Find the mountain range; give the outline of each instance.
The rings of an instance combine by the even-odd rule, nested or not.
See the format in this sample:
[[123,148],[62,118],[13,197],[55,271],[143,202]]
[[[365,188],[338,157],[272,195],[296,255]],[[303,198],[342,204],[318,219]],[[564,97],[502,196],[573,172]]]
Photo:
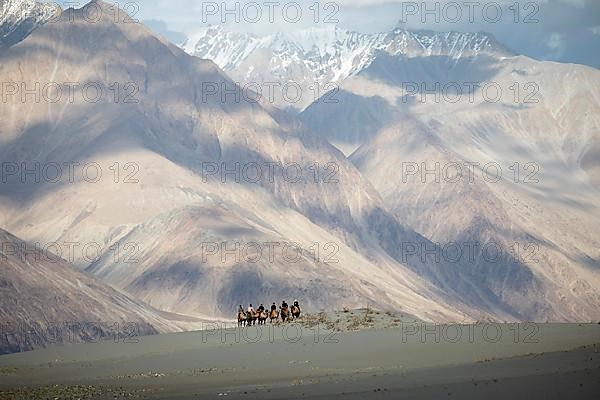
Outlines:
[[[210,58],[242,81],[294,81],[296,66],[306,67],[304,86],[335,84],[335,88],[302,110],[298,117],[316,136],[323,137],[343,151],[382,196],[385,205],[397,219],[443,248],[459,248],[465,257],[465,244],[490,245],[507,259],[490,263],[484,257],[474,258],[455,272],[461,281],[474,280],[511,304],[519,304],[540,315],[549,311],[545,303],[566,305],[561,318],[583,311],[594,313],[588,306],[597,303],[597,269],[600,264],[598,221],[598,158],[600,99],[598,70],[590,67],[538,61],[514,54],[485,33],[407,31],[399,27],[390,32],[370,35],[351,32],[334,26],[260,38],[226,31],[221,27],[208,27],[187,43],[196,43],[195,47],[183,46],[188,53]],[[269,67],[251,69],[257,63],[255,54],[268,54]],[[495,173],[489,178],[489,167]]]
[[[212,60],[238,83],[252,87],[256,85],[267,93],[267,84],[278,85],[271,102],[278,107],[301,111],[346,79],[361,72],[382,55],[416,57],[447,57],[455,61],[468,57],[485,54],[507,55],[511,53],[487,33],[412,31],[398,27],[389,32],[370,34],[354,32],[332,24],[326,26],[260,36],[230,31],[219,25],[202,28],[196,32],[181,45],[186,52],[197,57]],[[300,88],[303,96],[296,96],[296,87]]]

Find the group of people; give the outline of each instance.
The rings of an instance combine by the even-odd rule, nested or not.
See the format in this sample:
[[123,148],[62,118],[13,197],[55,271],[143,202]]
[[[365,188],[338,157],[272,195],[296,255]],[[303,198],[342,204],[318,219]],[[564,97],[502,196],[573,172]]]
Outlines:
[[266,323],[267,319],[272,323],[281,317],[283,322],[296,319],[300,317],[301,311],[298,300],[294,301],[292,306],[290,307],[284,299],[279,309],[274,301],[270,308],[270,312],[267,311],[263,304],[262,304],[255,310],[252,304],[250,304],[245,311],[243,306],[239,304],[238,315],[238,326],[246,326],[255,325],[257,321],[260,326]]

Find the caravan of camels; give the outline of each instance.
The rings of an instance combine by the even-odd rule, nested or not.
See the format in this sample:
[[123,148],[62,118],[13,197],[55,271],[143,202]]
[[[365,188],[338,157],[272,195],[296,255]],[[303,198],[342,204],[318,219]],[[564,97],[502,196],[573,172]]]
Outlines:
[[275,303],[273,303],[269,312],[262,304],[255,310],[251,303],[245,311],[241,305],[239,306],[237,319],[238,323],[238,326],[247,326],[256,325],[256,321],[260,325],[264,325],[269,318],[271,323],[276,322],[280,317],[283,322],[290,321],[300,318],[301,310],[298,302],[296,299],[291,307],[284,301],[278,309]]

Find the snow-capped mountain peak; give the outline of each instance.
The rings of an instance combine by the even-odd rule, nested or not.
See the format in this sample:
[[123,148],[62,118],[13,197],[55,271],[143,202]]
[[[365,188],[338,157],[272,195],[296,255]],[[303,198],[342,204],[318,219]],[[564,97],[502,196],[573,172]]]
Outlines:
[[0,47],[10,46],[22,40],[29,35],[32,31],[52,18],[60,11],[60,7],[55,3],[44,3],[33,0],[0,0]]
[[[308,90],[327,90],[328,85],[337,83],[360,72],[370,65],[381,51],[392,56],[418,57],[423,56],[444,56],[454,59],[477,56],[481,54],[508,55],[508,51],[489,34],[479,33],[412,31],[397,27],[388,32],[368,34],[347,30],[335,25],[328,25],[283,33],[279,32],[263,36],[229,31],[222,26],[211,26],[200,29],[181,45],[184,50],[192,55],[213,61],[241,83],[253,83],[276,82],[282,84],[293,82]],[[295,108],[301,109],[309,104],[315,98],[307,97],[294,104]]]
[[421,56],[440,55],[447,56],[453,59],[475,56],[485,53],[499,55],[506,55],[510,53],[505,47],[498,43],[494,37],[490,34],[482,32],[473,33],[452,31],[450,32],[437,32],[424,30],[416,31],[411,31],[398,27],[390,33],[388,38],[390,42],[389,52],[393,54],[417,55]]

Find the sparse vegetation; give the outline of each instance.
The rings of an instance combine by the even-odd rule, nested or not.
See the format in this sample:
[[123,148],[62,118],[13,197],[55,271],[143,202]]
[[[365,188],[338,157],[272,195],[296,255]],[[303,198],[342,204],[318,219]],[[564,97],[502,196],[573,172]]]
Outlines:
[[397,327],[402,321],[394,314],[390,312],[383,312],[375,310],[369,307],[363,309],[353,310],[344,307],[341,311],[330,313],[320,312],[316,314],[304,314],[299,321],[304,328],[312,328],[320,326],[332,331],[355,331],[367,329],[384,328],[392,328]]

